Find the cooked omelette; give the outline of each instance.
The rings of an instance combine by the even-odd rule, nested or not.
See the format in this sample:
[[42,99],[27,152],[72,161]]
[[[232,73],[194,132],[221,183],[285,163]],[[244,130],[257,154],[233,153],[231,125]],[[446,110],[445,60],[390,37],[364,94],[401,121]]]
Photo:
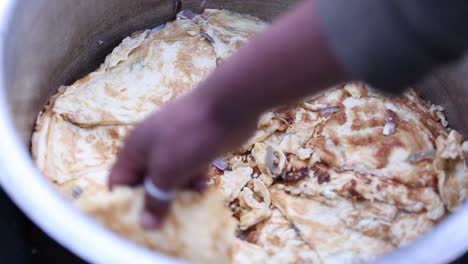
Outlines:
[[133,126],[152,112],[193,88],[209,73],[257,33],[269,25],[255,17],[222,10],[207,9],[200,15],[183,10],[174,21],[157,28],[136,33],[124,39],[97,70],[67,87],[61,87],[38,118],[32,141],[33,156],[42,173],[72,203],[114,231],[148,248],[200,263],[359,263],[371,260],[417,239],[464,202],[468,194],[468,173],[466,163],[468,145],[456,131],[449,129],[442,108],[424,101],[412,90],[399,97],[388,97],[360,82],[352,82],[334,87],[325,92],[264,113],[258,123],[257,131],[242,147],[215,160],[208,172],[210,189],[203,194],[180,191],[168,218],[161,230],[146,232],[139,227],[138,214],[144,201],[141,188],[119,188],[111,192],[107,186],[107,178],[124,139]]

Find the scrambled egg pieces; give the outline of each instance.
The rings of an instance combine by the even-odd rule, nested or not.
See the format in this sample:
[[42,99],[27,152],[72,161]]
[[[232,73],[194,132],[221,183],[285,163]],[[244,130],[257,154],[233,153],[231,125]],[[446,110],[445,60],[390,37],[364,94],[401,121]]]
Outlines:
[[442,107],[428,104],[411,91],[400,97],[385,97],[359,81],[341,85],[292,105],[280,107],[266,113],[259,119],[257,132],[239,149],[216,160],[209,171],[211,189],[204,194],[180,192],[162,229],[145,233],[139,226],[138,215],[144,202],[142,189],[121,188],[110,192],[106,183],[109,172],[125,136],[136,123],[166,103],[195,87],[204,77],[254,35],[268,26],[257,18],[221,10],[206,10],[201,16],[184,10],[176,20],[154,30],[145,30],[125,39],[106,59],[99,69],[67,87],[61,87],[38,118],[32,141],[33,157],[44,175],[75,205],[114,231],[148,248],[200,263],[354,263],[368,261],[410,242],[425,233],[448,213],[457,209],[468,196],[468,175],[466,160],[468,145],[456,131],[448,129]]

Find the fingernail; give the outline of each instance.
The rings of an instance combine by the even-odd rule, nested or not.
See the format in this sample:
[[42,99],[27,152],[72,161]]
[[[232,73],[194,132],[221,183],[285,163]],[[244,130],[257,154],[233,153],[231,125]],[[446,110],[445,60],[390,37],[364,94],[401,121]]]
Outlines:
[[141,214],[140,219],[140,223],[143,229],[148,230],[152,230],[157,229],[159,228],[161,223],[160,219],[149,212],[145,211],[144,210]]

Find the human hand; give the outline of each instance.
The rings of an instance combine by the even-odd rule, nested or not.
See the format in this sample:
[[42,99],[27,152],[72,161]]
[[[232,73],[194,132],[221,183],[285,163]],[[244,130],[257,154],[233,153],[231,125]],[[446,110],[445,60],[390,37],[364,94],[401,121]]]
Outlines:
[[[147,176],[158,189],[166,192],[183,189],[189,189],[199,191],[203,190],[206,178],[205,174],[209,164],[215,157],[230,148],[241,144],[255,127],[256,118],[247,118],[242,121],[242,125],[238,124],[232,120],[226,120],[217,117],[209,103],[209,98],[198,98],[195,94],[191,93],[176,100],[150,116],[134,128],[126,139],[123,147],[111,172],[109,182],[111,188],[117,185],[134,185],[142,183]],[[170,200],[156,199],[146,192],[144,210],[141,215],[141,223],[144,228],[149,229],[157,228],[162,222],[170,206]]]
[[[217,156],[241,144],[255,128],[257,119],[261,113],[276,106],[283,105],[349,79],[345,71],[343,71],[324,35],[315,10],[315,1],[305,1],[277,21],[266,31],[257,35],[249,44],[239,49],[237,53],[217,67],[196,89],[163,108],[135,127],[126,140],[110,176],[110,186],[121,185],[133,185],[142,183],[145,177],[149,177],[158,189],[165,191],[187,188],[198,189],[203,186],[203,180],[208,164]],[[147,228],[154,228],[160,224],[170,205],[168,201],[157,200],[145,194],[145,210],[142,215],[142,225]]]

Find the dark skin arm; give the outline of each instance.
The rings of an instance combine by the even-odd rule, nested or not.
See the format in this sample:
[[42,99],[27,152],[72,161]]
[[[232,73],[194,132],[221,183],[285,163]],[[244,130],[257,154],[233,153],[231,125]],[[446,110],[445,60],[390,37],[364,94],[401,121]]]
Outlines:
[[[193,189],[200,189],[208,166],[214,158],[242,144],[254,131],[257,120],[261,113],[273,107],[291,102],[347,79],[327,43],[314,8],[314,1],[309,0],[303,2],[277,21],[265,32],[258,34],[251,42],[220,66],[192,92],[177,99],[149,117],[135,128],[127,138],[110,176],[110,186],[140,184],[144,177],[150,177],[155,185],[162,190]],[[145,211],[142,215],[142,223],[145,228],[155,228],[160,224],[170,206],[168,202],[156,200],[147,195]]]

